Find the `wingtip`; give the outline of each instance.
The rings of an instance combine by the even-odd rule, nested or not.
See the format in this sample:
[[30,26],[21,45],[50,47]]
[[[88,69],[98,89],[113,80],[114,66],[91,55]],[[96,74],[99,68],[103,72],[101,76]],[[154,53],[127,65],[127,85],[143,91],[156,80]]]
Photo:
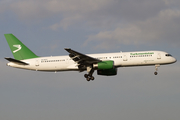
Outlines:
[[72,50],[69,48],[63,48],[66,50]]

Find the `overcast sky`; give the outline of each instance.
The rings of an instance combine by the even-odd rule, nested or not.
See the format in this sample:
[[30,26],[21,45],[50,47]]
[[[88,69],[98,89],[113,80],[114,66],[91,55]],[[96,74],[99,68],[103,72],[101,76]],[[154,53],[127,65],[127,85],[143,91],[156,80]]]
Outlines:
[[64,72],[54,73],[38,72],[11,68],[6,66],[7,61],[3,57],[13,57],[4,36],[5,33],[12,33],[18,38],[35,53],[39,56],[64,55],[69,54],[63,49],[68,47],[83,53],[101,53],[125,51],[158,50],[165,51],[173,55],[175,58],[180,59],[180,0],[0,0],[0,68],[0,120],[7,120],[73,120],[121,120],[179,120],[180,116],[179,112],[180,110],[180,62],[178,61],[174,64],[159,67],[158,75],[154,77],[155,66],[126,68],[118,68],[118,76],[108,77],[98,76],[94,72],[95,81],[87,82],[83,76],[85,72],[81,73],[75,72]]

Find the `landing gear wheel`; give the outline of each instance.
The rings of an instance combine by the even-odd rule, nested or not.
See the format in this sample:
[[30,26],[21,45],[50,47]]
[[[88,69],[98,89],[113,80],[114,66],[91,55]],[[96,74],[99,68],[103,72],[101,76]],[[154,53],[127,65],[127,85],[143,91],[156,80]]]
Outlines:
[[84,77],[87,78],[88,78],[88,74],[84,74]]
[[91,78],[92,81],[95,79],[92,75]]
[[89,77],[85,79],[88,81],[90,81],[90,77]]
[[155,72],[154,71],[154,75],[157,75],[159,73]]
[[93,76],[88,74],[84,74],[84,76],[88,82],[89,81],[92,80],[92,82],[95,78]]

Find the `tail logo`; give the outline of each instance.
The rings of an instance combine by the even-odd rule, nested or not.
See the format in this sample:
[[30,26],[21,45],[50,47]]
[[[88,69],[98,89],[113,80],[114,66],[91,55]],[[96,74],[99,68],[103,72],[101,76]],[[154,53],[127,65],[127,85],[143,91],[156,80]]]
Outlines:
[[12,52],[15,53],[19,51],[19,49],[20,51],[22,47],[20,46],[22,45],[14,45],[12,46],[18,48]]

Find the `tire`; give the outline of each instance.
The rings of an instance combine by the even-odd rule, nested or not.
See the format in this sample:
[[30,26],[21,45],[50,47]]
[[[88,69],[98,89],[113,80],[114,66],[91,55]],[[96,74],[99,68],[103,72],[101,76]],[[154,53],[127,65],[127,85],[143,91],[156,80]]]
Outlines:
[[91,79],[92,80],[96,79],[92,76]]
[[154,75],[157,75],[159,73],[155,72],[154,71]]
[[88,78],[88,74],[84,74],[84,77],[87,78]]
[[88,81],[90,81],[90,77],[89,77],[85,79]]

